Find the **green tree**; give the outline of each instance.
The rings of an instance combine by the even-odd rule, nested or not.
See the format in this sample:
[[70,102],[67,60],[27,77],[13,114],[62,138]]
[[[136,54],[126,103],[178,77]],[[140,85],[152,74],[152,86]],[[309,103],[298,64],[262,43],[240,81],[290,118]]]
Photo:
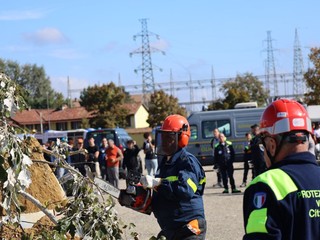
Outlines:
[[307,72],[303,75],[306,81],[306,85],[308,89],[308,92],[304,94],[305,99],[304,100],[307,105],[319,105],[320,103],[320,52],[320,48],[312,48],[309,57],[314,66],[314,68],[309,68]]
[[220,98],[219,99],[215,101],[210,103],[207,108],[207,110],[222,110],[227,109],[226,106],[225,106],[223,101],[225,100]]
[[264,106],[270,94],[263,88],[263,84],[258,78],[254,76],[250,73],[246,73],[242,75],[238,74],[234,80],[231,79],[223,84],[220,90],[226,98],[221,99],[209,105],[208,108],[209,110],[218,109],[232,109],[236,104],[241,102],[256,101],[258,104],[258,106]]
[[19,65],[16,61],[6,60],[0,59],[0,71],[4,73],[10,77],[13,81],[19,85],[20,89],[25,89],[20,93],[30,107],[35,109],[40,108],[44,109],[48,107],[53,108],[57,108],[62,106],[66,102],[62,94],[54,91],[51,86],[51,81],[46,75],[45,71],[43,67],[39,67],[35,64],[31,65],[32,64]]
[[153,127],[157,126],[162,123],[164,119],[168,116],[172,114],[179,114],[185,116],[186,116],[186,109],[182,107],[180,107],[178,103],[178,99],[170,95],[167,94],[162,90],[158,91],[155,91],[152,95],[151,93],[149,104],[148,103],[149,109],[149,116],[147,120],[151,127]]
[[127,120],[128,110],[123,107],[124,103],[128,102],[130,98],[128,94],[121,87],[117,87],[112,81],[110,84],[104,84],[101,86],[95,85],[83,90],[80,95],[80,100],[81,105],[85,107],[89,111],[93,111],[96,115],[90,122],[91,126],[96,128],[99,127],[107,128],[108,127],[127,127]]

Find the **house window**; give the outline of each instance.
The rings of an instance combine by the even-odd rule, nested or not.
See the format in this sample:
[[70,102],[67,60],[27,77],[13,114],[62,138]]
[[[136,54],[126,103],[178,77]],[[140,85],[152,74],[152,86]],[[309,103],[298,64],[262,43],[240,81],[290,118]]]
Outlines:
[[71,122],[71,129],[77,129],[81,128],[81,122],[77,121],[78,122]]
[[35,127],[35,128],[37,132],[41,132],[41,125],[40,124],[36,124]]
[[25,127],[31,131],[34,129],[33,125],[26,125]]
[[131,115],[130,115],[126,117],[126,121],[127,127],[133,127],[131,123],[132,121],[130,120],[134,117]]
[[67,130],[67,122],[62,122],[60,123],[56,123],[56,130]]
[[46,124],[43,124],[43,130],[45,131],[49,130],[49,126],[46,122]]

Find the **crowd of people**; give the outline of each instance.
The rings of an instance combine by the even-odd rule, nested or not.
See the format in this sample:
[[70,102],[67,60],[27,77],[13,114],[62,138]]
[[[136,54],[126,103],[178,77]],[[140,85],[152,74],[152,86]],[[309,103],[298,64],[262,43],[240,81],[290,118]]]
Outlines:
[[[101,143],[97,146],[93,137],[88,138],[88,143],[86,147],[84,145],[84,140],[82,137],[78,137],[75,142],[72,138],[67,141],[63,138],[58,140],[61,142],[66,142],[68,146],[69,156],[66,160],[69,164],[78,170],[83,176],[87,176],[88,169],[96,177],[106,180],[116,187],[119,188],[119,176],[120,168],[127,172],[131,171],[142,173],[142,169],[140,157],[140,151],[143,151],[145,155],[145,168],[148,174],[154,176],[156,173],[158,166],[158,160],[155,151],[155,142],[152,138],[151,133],[145,133],[144,136],[145,140],[141,149],[133,139],[127,140],[126,145],[127,144],[126,148],[122,150],[116,146],[113,139],[102,138]],[[55,173],[58,179],[62,177],[67,172],[62,168],[58,167]],[[53,146],[57,143],[51,140],[43,146],[49,150],[53,150]],[[45,159],[50,162],[54,162],[55,158],[53,155],[45,154]],[[79,151],[83,149],[85,152],[74,154],[71,152]],[[87,170],[85,166],[89,166]]]

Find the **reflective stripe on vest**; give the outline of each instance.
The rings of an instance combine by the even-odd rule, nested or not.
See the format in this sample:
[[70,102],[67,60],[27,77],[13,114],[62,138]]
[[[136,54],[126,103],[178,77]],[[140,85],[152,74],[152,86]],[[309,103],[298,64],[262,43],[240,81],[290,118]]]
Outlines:
[[[190,178],[187,179],[187,183],[191,188],[195,193],[197,190],[197,185],[193,182],[194,181]],[[164,179],[168,180],[170,182],[178,181],[178,176],[169,176]],[[201,185],[205,183],[206,182],[206,178],[204,178],[200,180],[199,184]]]
[[[272,169],[265,172],[258,176],[249,184],[248,189],[252,185],[259,183],[264,183],[270,187],[274,194],[277,200],[280,201],[284,199],[287,195],[298,190],[297,186],[295,184],[291,178],[287,173],[280,169]],[[256,232],[267,233],[266,225],[267,219],[267,211],[266,207],[261,209],[256,209],[251,212],[246,226],[246,233],[251,233]]]
[[261,208],[263,209],[257,209],[251,212],[250,214],[246,228],[246,232],[247,234],[255,232],[263,233],[267,233],[266,225],[267,217],[267,209],[265,208]]
[[295,184],[289,175],[282,170],[280,169],[272,169],[260,175],[253,180],[248,187],[252,185],[260,182],[264,183],[269,186],[275,195],[278,201],[280,201],[283,199],[290,193],[298,190],[297,186]]

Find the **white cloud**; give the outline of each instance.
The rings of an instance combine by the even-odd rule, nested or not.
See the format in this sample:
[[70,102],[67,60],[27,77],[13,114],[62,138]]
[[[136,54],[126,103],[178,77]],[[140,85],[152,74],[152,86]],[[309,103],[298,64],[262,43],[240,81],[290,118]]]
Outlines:
[[0,20],[5,21],[13,21],[26,20],[35,19],[39,19],[44,17],[46,13],[44,11],[38,10],[25,10],[19,11],[15,10],[13,11],[4,11],[0,12]]
[[32,33],[26,33],[24,34],[24,38],[28,41],[29,41],[37,45],[54,44],[58,44],[67,42],[67,39],[61,31],[55,28],[54,28],[46,27],[48,28],[44,28]]
[[159,40],[154,42],[149,43],[151,44],[149,45],[154,48],[158,49],[162,51],[166,51],[169,47],[169,43],[166,41],[162,39]]

